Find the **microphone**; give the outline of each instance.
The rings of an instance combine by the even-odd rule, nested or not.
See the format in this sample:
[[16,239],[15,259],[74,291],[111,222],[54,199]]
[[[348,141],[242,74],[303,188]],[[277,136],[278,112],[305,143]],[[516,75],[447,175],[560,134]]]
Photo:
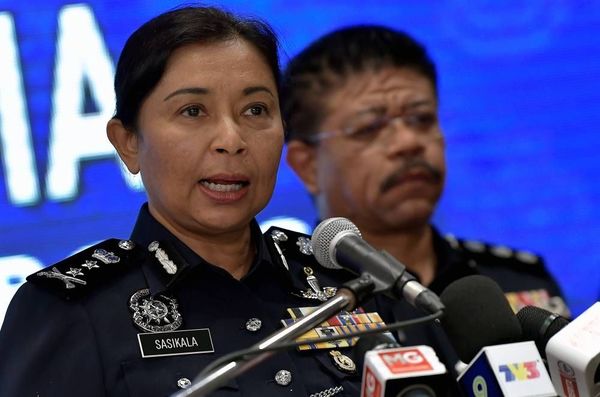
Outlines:
[[442,326],[461,361],[467,363],[471,361],[482,347],[522,341],[522,328],[498,284],[488,277],[475,275],[459,279],[450,284],[441,294],[441,299],[446,307],[445,317],[441,319]]
[[425,345],[408,347],[400,347],[389,334],[378,334],[371,337],[362,337],[356,345],[357,363],[364,355],[364,360],[361,393],[361,397],[432,397],[446,395],[449,388],[445,365],[440,362],[434,350],[430,347]]
[[322,266],[332,269],[339,269],[344,268],[358,275],[368,274],[375,284],[375,292],[389,291],[394,298],[404,298],[412,305],[429,313],[435,313],[443,311],[444,307],[437,295],[419,283],[411,274],[406,271],[406,267],[387,252],[377,250],[362,239],[360,231],[352,222],[345,218],[337,217],[324,220],[314,230],[311,241],[314,255],[317,260]]
[[522,342],[522,329],[519,321],[513,312],[500,287],[490,278],[478,275],[461,278],[449,285],[440,296],[446,308],[446,314],[442,321],[442,325],[461,360],[469,363],[465,371],[459,375],[458,382],[465,395],[476,397],[485,396],[557,396],[534,342],[530,341]]
[[597,302],[571,322],[557,315],[540,308],[532,307],[525,307],[517,313],[525,333],[530,335],[535,339],[542,354],[546,356],[549,369],[554,386],[563,396],[592,397],[600,396],[600,302]]
[[546,347],[549,340],[557,333],[569,324],[569,320],[559,315],[538,307],[532,306],[525,306],[519,310],[516,315],[521,325],[523,332],[523,336],[525,340],[534,340],[542,358],[546,359]]

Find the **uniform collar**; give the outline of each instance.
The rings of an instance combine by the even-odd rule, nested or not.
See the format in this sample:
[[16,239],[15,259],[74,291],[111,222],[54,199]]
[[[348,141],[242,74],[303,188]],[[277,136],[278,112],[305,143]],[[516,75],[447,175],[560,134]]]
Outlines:
[[[221,272],[228,275],[226,271],[209,263],[182,242],[150,214],[147,202],[141,208],[130,238],[146,249],[148,254],[147,266],[143,267],[150,292],[153,295],[172,289],[184,279],[193,269],[208,268],[216,272]],[[271,265],[269,253],[257,221],[253,219],[250,224],[252,241],[256,246],[256,255],[250,270],[242,280],[252,276],[260,266]],[[156,251],[150,251],[149,247],[154,242],[158,243],[158,247],[166,256],[162,254],[157,255]],[[164,264],[167,258],[175,264],[176,269],[168,263]]]

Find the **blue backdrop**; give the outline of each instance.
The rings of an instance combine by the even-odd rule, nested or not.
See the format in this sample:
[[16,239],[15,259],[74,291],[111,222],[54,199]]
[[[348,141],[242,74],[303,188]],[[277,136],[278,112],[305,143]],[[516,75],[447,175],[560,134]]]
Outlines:
[[[595,208],[600,196],[599,178],[600,166],[594,159],[600,143],[598,128],[600,120],[600,35],[596,34],[600,21],[600,2],[577,0],[482,1],[448,0],[408,2],[392,1],[331,1],[325,2],[256,0],[217,2],[233,11],[262,17],[270,22],[281,37],[284,52],[282,64],[317,36],[341,26],[359,23],[382,23],[406,30],[425,43],[439,66],[442,122],[447,138],[449,176],[446,191],[435,219],[441,230],[463,237],[510,245],[542,254],[564,290],[575,315],[597,300],[600,289],[600,212]],[[88,1],[76,4],[61,0],[17,1],[0,0],[0,255],[0,321],[11,296],[27,274],[59,260],[82,247],[109,237],[127,237],[144,195],[137,181],[126,176],[105,137],[104,128],[114,109],[112,82],[115,62],[127,36],[144,21],[178,4],[173,1]],[[282,163],[274,199],[258,218],[263,225],[274,222],[307,231],[312,227],[317,216],[296,176]]]

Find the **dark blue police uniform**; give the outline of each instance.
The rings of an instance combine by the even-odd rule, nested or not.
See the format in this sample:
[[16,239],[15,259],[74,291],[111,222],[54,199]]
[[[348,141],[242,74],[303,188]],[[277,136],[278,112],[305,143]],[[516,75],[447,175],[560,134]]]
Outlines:
[[[239,281],[224,270],[206,262],[176,238],[152,217],[145,205],[141,210],[130,241],[107,240],[28,277],[28,282],[19,289],[8,310],[0,335],[0,396],[167,396],[186,386],[205,366],[224,354],[249,347],[282,327],[281,320],[290,317],[288,308],[316,306],[321,303],[317,295],[331,294],[333,288],[354,277],[344,271],[322,269],[312,257],[306,236],[273,228],[263,235],[255,221],[251,224],[253,241],[256,245],[256,258],[249,273]],[[291,350],[275,355],[215,392],[216,396],[270,396],[275,395],[304,396],[358,396],[360,391],[361,371],[339,365],[327,348],[303,351]],[[309,286],[308,273],[321,285],[319,294]],[[352,348],[340,349],[341,354],[352,358]],[[365,305],[365,311],[376,311],[375,302]]]
[[[0,335],[0,396],[166,396],[185,386],[208,364],[227,353],[251,346],[282,327],[282,320],[290,317],[289,308],[316,306],[338,286],[354,277],[345,271],[325,269],[319,266],[311,254],[307,236],[281,229],[271,229],[262,235],[256,222],[252,223],[252,236],[257,252],[252,268],[243,279],[237,280],[224,270],[205,262],[155,220],[144,206],[141,210],[130,240],[107,240],[30,276],[11,302]],[[215,396],[358,396],[360,392],[361,368],[353,370],[335,360],[330,349],[292,350],[275,355],[215,392]],[[495,250],[491,246],[443,238],[436,231],[434,240],[438,263],[436,277],[430,288],[439,294],[452,281],[470,274],[483,274],[494,278],[507,292],[546,291],[551,298],[560,297],[560,291],[537,257],[518,252]],[[429,324],[401,330],[397,335],[404,345],[426,344],[432,346],[451,371],[456,356],[439,325]],[[423,315],[404,302],[378,296],[363,305],[365,312],[378,312],[386,323]],[[357,362],[353,347],[338,349],[342,354]],[[455,387],[448,390],[448,395],[458,395]]]

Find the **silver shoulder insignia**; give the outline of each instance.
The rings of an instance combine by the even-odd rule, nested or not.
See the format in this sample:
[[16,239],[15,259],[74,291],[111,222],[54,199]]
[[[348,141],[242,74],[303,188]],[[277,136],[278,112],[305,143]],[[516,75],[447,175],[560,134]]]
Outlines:
[[475,252],[479,253],[484,252],[486,248],[484,243],[477,241],[473,240],[463,241],[463,246],[469,250],[473,252]]
[[539,261],[539,260],[538,256],[530,252],[526,251],[517,251],[515,254],[516,258],[525,263],[532,264],[533,264]]
[[135,243],[133,241],[129,240],[120,240],[118,244],[119,248],[123,249],[128,251],[133,249],[135,247]]
[[106,264],[112,264],[120,262],[120,258],[112,252],[110,252],[104,249],[96,249],[92,255],[95,258]]
[[[86,281],[78,279],[74,277],[63,274],[55,267],[52,267],[51,272],[47,271],[42,271],[36,274],[39,276],[43,276],[49,278],[54,278],[59,279],[64,282],[67,289],[72,289],[76,287],[75,282],[76,284],[87,285]],[[71,273],[71,271],[78,269],[72,269],[66,273]]]
[[81,266],[87,268],[88,270],[92,270],[93,268],[97,268],[101,267],[97,264],[97,261],[87,260],[86,259],[85,263],[81,264]]
[[178,310],[178,305],[176,299],[168,297],[164,295],[159,295],[154,298],[149,296],[149,289],[145,288],[137,291],[130,297],[129,306],[133,313],[133,321],[136,326],[143,331],[150,332],[161,332],[178,330],[182,323],[182,317]]
[[512,249],[506,246],[502,246],[500,245],[498,246],[494,246],[490,248],[490,252],[496,256],[499,257],[503,258],[507,258],[511,257],[513,253]]
[[69,271],[64,272],[74,277],[75,277],[83,275],[83,273],[81,270],[81,269],[71,267],[69,270]]

